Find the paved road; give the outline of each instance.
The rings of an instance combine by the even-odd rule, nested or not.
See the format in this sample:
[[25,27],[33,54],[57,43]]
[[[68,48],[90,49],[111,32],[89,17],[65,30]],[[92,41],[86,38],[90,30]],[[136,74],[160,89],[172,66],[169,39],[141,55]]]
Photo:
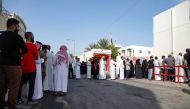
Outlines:
[[159,85],[153,85],[145,83],[135,81],[131,80],[113,80],[115,81],[107,80],[89,80],[84,79],[80,80],[69,80],[68,94],[66,96],[62,97],[55,97],[51,95],[46,95],[42,100],[42,101],[37,104],[27,106],[21,105],[23,106],[19,106],[19,109],[190,109],[190,95],[188,95],[182,92],[181,89],[175,88],[166,87]]

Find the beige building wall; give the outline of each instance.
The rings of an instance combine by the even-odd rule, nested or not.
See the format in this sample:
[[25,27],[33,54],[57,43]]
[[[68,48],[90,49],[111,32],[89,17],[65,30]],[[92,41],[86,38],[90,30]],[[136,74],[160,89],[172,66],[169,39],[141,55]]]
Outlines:
[[0,13],[0,31],[5,31],[6,29],[6,23],[9,18],[14,18],[18,20],[19,20],[20,24],[19,23],[20,29],[19,33],[24,39],[24,33],[25,33],[27,28],[23,20],[21,19],[23,18],[21,18],[17,15],[14,13],[13,13],[4,12]]
[[173,51],[174,55],[176,55],[180,52],[185,53],[185,49],[188,48],[190,48],[190,42],[189,44],[190,38],[190,2],[188,1],[186,1],[174,7],[159,14],[153,18],[154,27],[153,36],[154,36],[153,41],[154,55],[159,57],[159,58],[163,55],[167,56],[167,55],[172,53]]
[[185,2],[179,5],[174,8],[174,26],[173,24],[174,32],[174,51],[176,54],[180,52],[183,52],[184,53],[186,48],[190,48],[190,2],[188,3],[189,2]]

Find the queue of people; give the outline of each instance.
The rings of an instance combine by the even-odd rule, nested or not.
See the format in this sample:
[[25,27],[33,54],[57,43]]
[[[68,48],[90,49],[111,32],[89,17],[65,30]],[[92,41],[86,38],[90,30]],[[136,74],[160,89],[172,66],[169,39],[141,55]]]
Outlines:
[[[151,56],[150,57],[149,59],[137,59],[136,62],[133,61],[128,58],[122,57],[115,62],[112,58],[110,64],[110,70],[109,74],[106,68],[106,63],[105,58],[103,55],[100,59],[92,58],[90,59],[86,62],[82,62],[82,64],[80,64],[79,63],[74,65],[75,66],[77,65],[78,70],[74,73],[72,74],[77,74],[77,75],[81,73],[82,75],[82,72],[88,76],[86,76],[87,80],[92,78],[101,80],[108,79],[113,79],[111,80],[119,79],[123,80],[125,79],[129,79],[133,77],[138,78],[136,79],[141,79],[143,78],[151,80],[155,79],[156,80],[161,80],[165,81],[166,80],[176,82],[189,82],[190,70],[189,72],[190,64],[190,49],[186,49],[186,54],[182,55],[182,53],[179,53],[179,55],[175,57],[171,54],[169,54],[167,58],[164,56],[161,57],[161,61],[156,55],[155,57]],[[80,65],[81,65],[80,70],[78,69]],[[81,75],[80,78],[77,77],[77,79],[81,79]],[[74,70],[77,67],[73,67]],[[86,71],[86,73],[83,72]]]
[[[60,50],[55,54],[51,51],[51,46],[43,44],[40,42],[35,40],[34,36],[32,32],[26,32],[24,36],[25,36],[26,41],[18,34],[19,30],[19,21],[13,18],[7,19],[7,30],[3,32],[0,36],[0,107],[1,109],[8,105],[8,109],[16,109],[16,106],[25,102],[28,103],[35,102],[43,98],[44,94],[48,93],[52,94],[56,96],[62,96],[66,94],[67,90],[69,63],[69,56],[67,53],[67,47],[64,45],[60,46]],[[26,102],[23,98],[27,95]],[[26,92],[26,94],[23,93],[23,88]],[[26,83],[26,87],[22,86]]]

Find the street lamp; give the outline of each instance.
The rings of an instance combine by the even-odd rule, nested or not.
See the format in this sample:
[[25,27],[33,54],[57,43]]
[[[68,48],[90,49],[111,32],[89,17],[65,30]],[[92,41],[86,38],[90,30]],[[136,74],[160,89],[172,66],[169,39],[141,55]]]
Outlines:
[[75,40],[71,39],[65,39],[68,41],[72,41],[74,44],[74,49],[73,54],[75,57]]

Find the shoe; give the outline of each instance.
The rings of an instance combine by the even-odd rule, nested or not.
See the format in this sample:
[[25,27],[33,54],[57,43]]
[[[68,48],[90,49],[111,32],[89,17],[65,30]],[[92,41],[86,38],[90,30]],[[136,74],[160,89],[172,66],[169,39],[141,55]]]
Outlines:
[[44,90],[43,93],[46,94],[50,93],[50,91],[48,90]]
[[21,99],[18,99],[17,101],[17,105],[23,104],[25,102]]
[[39,103],[37,101],[30,99],[27,100],[27,105],[33,105]]
[[65,96],[67,94],[65,92],[61,92],[60,91],[59,96]]
[[53,94],[54,96],[58,96],[59,95],[58,92],[54,92]]

